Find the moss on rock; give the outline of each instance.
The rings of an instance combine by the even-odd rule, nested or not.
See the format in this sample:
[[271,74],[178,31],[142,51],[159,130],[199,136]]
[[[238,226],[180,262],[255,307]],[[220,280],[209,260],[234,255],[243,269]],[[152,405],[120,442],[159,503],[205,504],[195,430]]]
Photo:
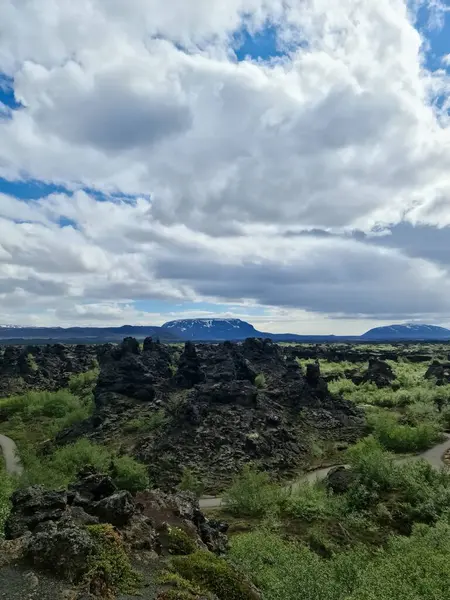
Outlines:
[[197,550],[197,545],[194,539],[188,535],[188,533],[182,529],[178,527],[170,527],[168,530],[168,550],[170,554],[177,555],[187,555],[191,554]]
[[141,577],[132,567],[129,558],[124,549],[120,536],[111,525],[105,524],[88,526],[87,530],[94,542],[94,551],[89,563],[87,578],[90,586],[91,592],[102,597],[113,597],[117,592],[126,593],[136,593],[140,587]]
[[187,556],[181,556],[173,557],[172,562],[173,570],[183,578],[196,585],[202,590],[215,594],[219,600],[260,600],[261,596],[254,586],[249,582],[243,574],[238,571],[229,563],[224,559],[218,557],[210,552],[200,550]]

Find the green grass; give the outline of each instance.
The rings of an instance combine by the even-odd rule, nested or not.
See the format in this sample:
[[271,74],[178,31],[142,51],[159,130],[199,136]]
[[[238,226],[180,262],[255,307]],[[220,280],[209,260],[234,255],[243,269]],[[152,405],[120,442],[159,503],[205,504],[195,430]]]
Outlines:
[[126,422],[123,429],[127,432],[135,432],[148,433],[155,431],[161,427],[166,423],[168,419],[165,411],[162,409],[155,412],[141,417],[133,418]]
[[397,536],[392,537],[385,548],[374,553],[361,546],[338,554],[327,560],[321,558],[305,546],[287,541],[275,533],[262,531],[240,535],[233,539],[230,558],[249,575],[262,590],[265,600],[389,600],[395,598],[406,600],[434,600],[447,597],[450,580],[450,571],[448,567],[448,558],[450,551],[450,526],[444,521],[433,527],[417,526],[409,538]]

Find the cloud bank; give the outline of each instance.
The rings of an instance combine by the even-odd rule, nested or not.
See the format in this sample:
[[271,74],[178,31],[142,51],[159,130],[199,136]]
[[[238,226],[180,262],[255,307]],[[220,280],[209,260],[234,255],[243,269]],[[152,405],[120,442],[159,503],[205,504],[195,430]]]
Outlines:
[[[398,0],[343,0],[331,8],[326,0],[250,0],[174,2],[135,0],[26,1],[4,0],[0,7],[0,71],[12,82],[19,109],[0,104],[0,176],[7,180],[36,179],[67,190],[26,201],[8,193],[0,196],[0,299],[6,320],[67,323],[142,320],[156,317],[150,302],[190,305],[202,303],[260,308],[266,319],[292,321],[291,330],[302,330],[299,314],[333,328],[333,319],[346,321],[351,333],[372,320],[410,320],[450,321],[450,138],[448,57],[442,57],[442,68],[431,72],[426,63],[427,41],[416,23],[417,10],[427,3]],[[268,27],[276,31],[277,52],[263,60],[237,60],[236,41],[243,30],[263,36]],[[429,229],[436,231],[446,252],[433,253],[419,241]],[[433,26],[445,26],[445,6],[432,2]]]

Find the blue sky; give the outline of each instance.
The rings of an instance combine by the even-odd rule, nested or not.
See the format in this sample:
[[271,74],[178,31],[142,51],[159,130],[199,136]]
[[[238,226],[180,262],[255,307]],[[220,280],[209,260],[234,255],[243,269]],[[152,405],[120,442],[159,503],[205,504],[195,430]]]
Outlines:
[[[0,300],[8,321],[31,318],[70,322],[72,312],[92,320],[103,311],[113,319],[144,320],[147,312],[167,319],[176,314],[232,314],[255,319],[263,329],[270,323],[280,330],[350,333],[379,321],[425,319],[450,323],[446,271],[450,242],[446,189],[450,165],[446,154],[448,130],[433,129],[429,107],[422,105],[420,70],[415,68],[415,37],[401,9],[394,16],[387,0],[343,0],[341,10],[324,13],[321,1],[307,3],[311,14],[287,13],[288,2],[255,0],[255,14],[243,14],[244,0],[224,5],[221,0],[210,0],[220,11],[199,12],[202,2],[184,3],[176,20],[171,19],[165,1],[157,0],[150,21],[143,0],[113,14],[95,0],[85,0],[99,10],[55,20],[53,1],[43,0],[40,16],[24,3],[13,18],[0,5],[0,22],[5,23],[0,61],[0,131],[4,134],[0,151],[0,224]],[[425,66],[432,71],[450,69],[441,59],[450,53],[450,12],[436,13],[437,0],[419,9],[416,26],[427,43]],[[298,48],[281,45],[276,24],[283,12],[283,31],[304,31],[305,60],[299,60]],[[348,42],[335,52],[336,30],[345,34],[345,7],[361,21],[361,34],[351,32]],[[440,240],[431,253],[419,239]],[[23,107],[15,96],[14,72],[23,98]],[[101,50],[109,43],[113,49],[106,62]],[[411,51],[410,57],[395,64],[396,55]],[[313,37],[331,34],[327,44]],[[100,28],[104,44],[98,46]],[[371,238],[371,230],[383,233]]]

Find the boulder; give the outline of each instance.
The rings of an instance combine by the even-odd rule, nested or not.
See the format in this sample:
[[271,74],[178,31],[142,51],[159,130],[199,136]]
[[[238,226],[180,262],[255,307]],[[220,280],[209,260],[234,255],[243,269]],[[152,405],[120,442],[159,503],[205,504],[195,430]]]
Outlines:
[[382,360],[376,359],[370,359],[369,362],[368,368],[362,377],[361,381],[362,383],[367,382],[373,383],[379,388],[391,386],[396,377],[390,365]]
[[325,483],[327,490],[339,495],[346,493],[355,481],[357,475],[351,469],[343,466],[339,466],[331,469],[325,479]]
[[39,524],[49,521],[59,521],[68,511],[67,494],[65,491],[48,491],[40,486],[33,486],[14,492],[11,498],[12,508],[5,525],[5,537],[8,539],[15,539],[24,535],[29,532],[33,532]]
[[27,547],[27,554],[35,566],[52,572],[60,577],[75,583],[87,570],[89,560],[95,549],[93,540],[85,528],[75,524],[68,520],[64,520],[57,523],[50,521],[41,524],[38,530],[30,537]]
[[427,370],[425,374],[425,379],[431,380],[435,380],[436,384],[440,386],[445,385],[450,383],[450,363],[442,363],[438,360],[434,360],[430,365]]

